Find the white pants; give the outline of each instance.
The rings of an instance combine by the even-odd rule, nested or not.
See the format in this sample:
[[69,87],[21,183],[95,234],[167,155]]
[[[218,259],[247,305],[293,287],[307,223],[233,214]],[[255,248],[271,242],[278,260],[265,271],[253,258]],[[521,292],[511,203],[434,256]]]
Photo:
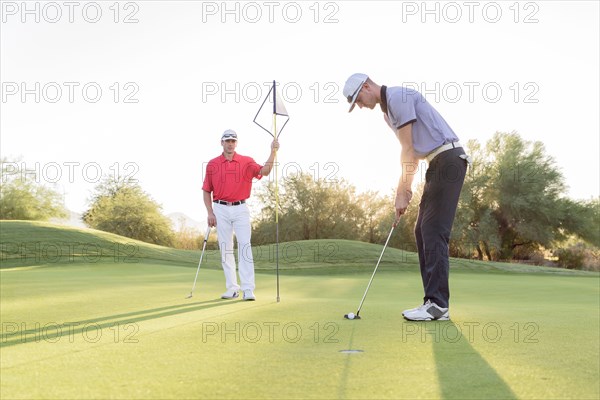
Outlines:
[[229,206],[213,203],[213,210],[217,220],[217,232],[222,264],[226,282],[226,290],[232,290],[239,291],[240,287],[237,280],[235,259],[234,255],[233,234],[235,231],[238,249],[239,277],[240,275],[241,290],[255,290],[255,284],[254,265],[251,247],[251,236],[250,213],[247,204],[243,204],[235,206]]

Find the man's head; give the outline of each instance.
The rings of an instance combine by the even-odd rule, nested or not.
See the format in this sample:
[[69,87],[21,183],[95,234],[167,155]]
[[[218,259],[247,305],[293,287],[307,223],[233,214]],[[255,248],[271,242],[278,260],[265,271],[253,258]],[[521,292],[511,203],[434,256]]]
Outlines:
[[234,152],[237,145],[237,141],[238,139],[237,134],[234,130],[229,129],[225,131],[224,131],[221,137],[221,144],[225,153],[230,153]]
[[365,74],[359,73],[355,73],[348,78],[343,89],[343,93],[350,104],[349,113],[353,110],[356,104],[360,108],[365,107],[373,109],[379,101],[379,92],[380,88]]
[[228,129],[222,134],[221,141],[231,140],[233,141],[238,141],[237,134],[234,130]]

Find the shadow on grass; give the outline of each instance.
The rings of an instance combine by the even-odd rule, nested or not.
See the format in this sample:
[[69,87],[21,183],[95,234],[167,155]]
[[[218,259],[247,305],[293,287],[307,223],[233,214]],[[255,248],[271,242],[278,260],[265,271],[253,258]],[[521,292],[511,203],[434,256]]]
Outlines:
[[86,337],[96,337],[95,331],[101,331],[106,328],[110,329],[116,326],[130,326],[135,323],[170,316],[239,303],[240,302],[218,299],[187,303],[107,316],[80,321],[59,323],[51,322],[43,324],[35,322],[35,328],[21,330],[21,326],[15,322],[2,321],[2,338],[0,342],[0,348],[33,342],[39,342],[43,340],[49,342],[57,341],[64,336],[71,338],[77,334],[82,334]]
[[442,322],[430,322],[416,323],[427,335],[421,337],[433,342],[433,350],[441,395],[441,399],[518,399],[515,394],[508,385],[498,374],[494,369],[469,343],[476,339],[466,334],[464,329],[449,320]]
[[[346,393],[346,389],[348,385],[348,379],[350,367],[351,357],[356,356],[352,354],[346,354],[345,356],[346,358],[341,376],[339,388],[338,393],[338,399],[343,399],[347,398]],[[352,330],[347,348],[349,350],[353,350],[353,338],[355,330],[355,325],[353,324]]]

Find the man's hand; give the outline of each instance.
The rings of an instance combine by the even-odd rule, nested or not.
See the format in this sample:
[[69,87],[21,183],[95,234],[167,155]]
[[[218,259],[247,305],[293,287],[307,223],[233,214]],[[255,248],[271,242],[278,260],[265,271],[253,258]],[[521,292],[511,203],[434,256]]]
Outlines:
[[412,191],[405,189],[399,189],[397,192],[395,201],[396,217],[397,222],[403,214],[405,214],[412,197]]
[[279,143],[277,139],[274,139],[272,143],[271,144],[271,150],[276,152],[279,148]]
[[263,176],[268,176],[271,171],[272,170],[277,151],[279,148],[279,143],[277,139],[276,138],[272,140],[271,147],[271,152],[269,157],[261,169],[259,174]]
[[211,213],[208,214],[207,222],[208,222],[209,227],[215,227],[217,223],[215,214],[211,212]]

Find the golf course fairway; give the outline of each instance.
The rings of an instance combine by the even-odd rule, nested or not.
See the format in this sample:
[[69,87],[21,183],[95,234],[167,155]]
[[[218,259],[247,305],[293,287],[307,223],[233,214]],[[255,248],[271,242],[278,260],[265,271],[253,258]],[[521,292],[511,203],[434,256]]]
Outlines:
[[[55,248],[76,249],[64,243],[95,243],[95,249],[109,248],[119,237],[104,237],[95,231],[80,231],[40,224],[2,222],[3,267],[0,271],[0,316],[2,328],[0,346],[0,398],[5,399],[179,399],[183,398],[242,399],[592,399],[600,398],[599,274],[458,260],[451,260],[451,321],[414,323],[403,320],[400,311],[418,305],[423,294],[415,256],[388,248],[363,306],[360,320],[345,320],[342,315],[356,310],[382,246],[343,241],[318,241],[294,243],[295,255],[282,259],[281,302],[276,302],[276,279],[269,256],[257,257],[257,301],[220,300],[225,284],[214,250],[201,267],[194,296],[188,300],[200,252],[185,252],[139,244],[127,263],[119,257],[73,252],[64,257],[37,254],[37,265],[15,251],[21,246],[33,252],[31,243],[58,243]],[[357,262],[351,261],[354,248]]]

